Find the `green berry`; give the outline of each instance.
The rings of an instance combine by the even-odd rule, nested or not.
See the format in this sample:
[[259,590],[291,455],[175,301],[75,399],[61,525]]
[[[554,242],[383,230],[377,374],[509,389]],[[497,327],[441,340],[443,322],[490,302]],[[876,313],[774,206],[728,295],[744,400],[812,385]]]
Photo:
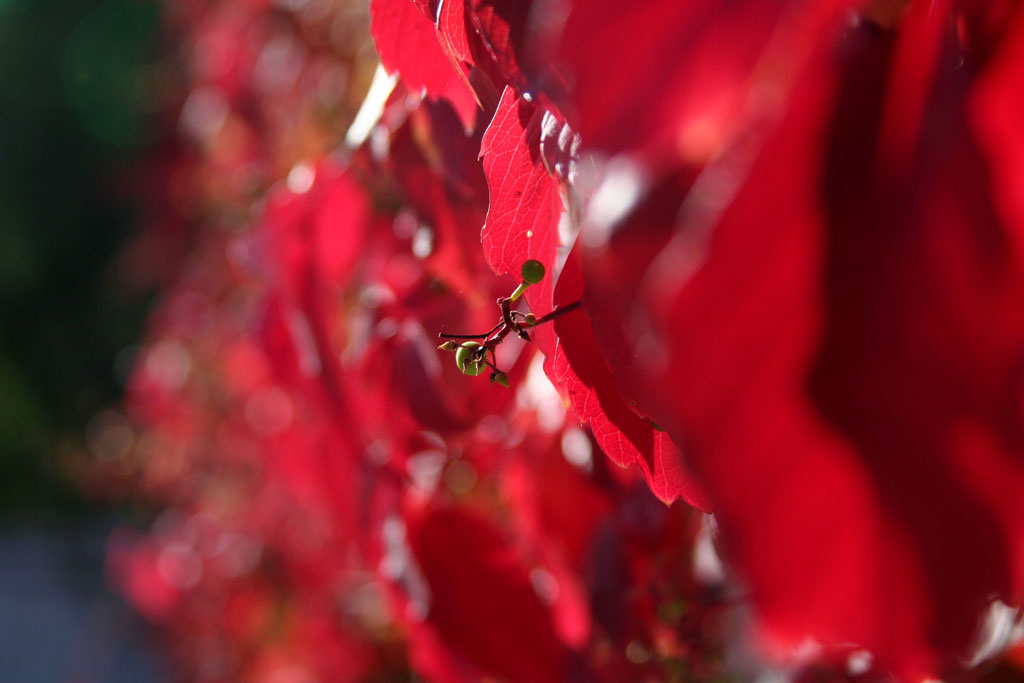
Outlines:
[[524,262],[521,268],[521,274],[522,278],[526,283],[533,284],[539,283],[545,277],[545,267],[540,261],[532,259]]
[[455,361],[459,370],[465,374],[473,376],[479,375],[486,366],[482,358],[482,345],[474,341],[467,341],[462,344],[456,352]]

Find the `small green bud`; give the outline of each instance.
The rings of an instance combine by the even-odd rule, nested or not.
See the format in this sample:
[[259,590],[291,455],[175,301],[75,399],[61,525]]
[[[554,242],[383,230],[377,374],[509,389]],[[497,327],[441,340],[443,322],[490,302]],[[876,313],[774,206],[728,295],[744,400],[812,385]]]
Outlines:
[[508,376],[505,372],[499,372],[495,373],[492,373],[490,377],[490,383],[497,383],[506,388],[510,388],[510,384]]
[[527,326],[532,326],[536,325],[537,321],[536,317],[531,313],[526,313],[524,323]]
[[486,366],[482,358],[482,351],[483,347],[480,343],[473,341],[464,342],[457,350],[455,358],[456,364],[460,371],[467,375],[476,376],[480,374]]
[[532,284],[537,284],[545,277],[545,267],[539,260],[531,259],[523,263],[521,270],[522,279],[527,283]]
[[454,341],[448,340],[443,343],[437,347],[438,350],[445,351],[457,351],[458,346]]

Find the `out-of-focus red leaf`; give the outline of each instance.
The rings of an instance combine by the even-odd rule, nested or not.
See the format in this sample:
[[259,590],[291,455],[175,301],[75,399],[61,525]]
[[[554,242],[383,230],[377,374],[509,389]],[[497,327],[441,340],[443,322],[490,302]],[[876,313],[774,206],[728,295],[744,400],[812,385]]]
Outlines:
[[373,0],[371,7],[371,29],[383,66],[391,73],[397,72],[406,86],[413,92],[425,90],[431,98],[444,98],[450,102],[466,128],[472,127],[476,116],[477,106],[472,93],[457,67],[450,62],[442,49],[433,23],[413,0]]
[[[699,171],[684,167],[648,187],[642,198],[637,199],[624,223],[610,235],[607,243],[593,245],[582,253],[586,297],[583,304],[594,335],[622,397],[641,415],[654,415],[659,404],[649,396],[638,368],[637,356],[640,352],[634,345],[636,332],[647,324],[642,315],[642,309],[634,304],[644,283],[647,270],[673,238],[676,216]],[[581,236],[587,239],[594,227],[592,215],[582,229]],[[678,260],[671,264],[676,269],[689,268],[689,263]]]
[[1014,0],[959,0],[955,8],[958,37],[965,52],[965,60],[979,67],[986,65],[991,56],[998,51],[1005,37],[1019,21],[1019,4]]
[[[461,198],[479,203],[485,210],[487,199],[487,189],[486,180],[478,156],[483,129],[467,135],[457,116],[447,102],[432,102],[428,101],[408,114],[407,131],[395,131],[392,149],[392,161],[397,167],[412,162],[404,152],[394,147],[404,132],[408,133],[420,156],[419,164],[429,167],[449,186],[458,192]],[[405,182],[406,191],[414,190]]]
[[313,222],[310,248],[322,276],[328,282],[340,284],[352,275],[351,270],[359,258],[365,238],[365,225],[369,211],[368,202],[364,191],[346,175],[342,175],[333,180],[328,180],[323,196],[312,218]]
[[732,205],[725,224],[717,226],[707,264],[688,282],[685,270],[659,272],[652,299],[670,306],[653,314],[662,323],[668,359],[639,358],[638,369],[647,368],[652,399],[644,403],[660,408],[654,417],[684,440],[694,467],[708,489],[731,556],[752,586],[764,622],[779,640],[792,647],[809,635],[827,643],[870,639],[874,626],[869,597],[881,588],[877,571],[867,569],[878,560],[877,514],[872,508],[872,486],[849,447],[831,437],[800,399],[799,367],[806,359],[819,305],[814,286],[819,241],[816,235],[815,188],[811,179],[822,140],[819,120],[827,104],[824,91],[801,108],[755,169],[747,191]]
[[1024,128],[1020,125],[1024,118],[1024,11],[1017,10],[1016,20],[1003,29],[1009,32],[1003,42],[1004,48],[996,54],[995,59],[972,94],[971,110],[973,129],[985,151],[993,176],[993,189],[1002,217],[1014,228],[1008,233],[1019,259],[1024,260]]
[[478,160],[469,150],[474,140],[451,128],[455,118],[445,105],[428,105],[419,107],[411,114],[405,126],[394,133],[391,145],[391,164],[409,203],[417,215],[408,220],[418,220],[431,236],[431,247],[426,263],[436,277],[454,291],[470,293],[480,288],[482,274],[492,277],[480,260],[477,238],[486,208],[486,182]]
[[365,192],[348,174],[329,164],[324,164],[315,170],[311,186],[300,192],[280,188],[270,197],[263,222],[264,234],[274,276],[273,288],[268,296],[263,328],[266,347],[285,377],[331,407],[337,422],[347,427],[341,434],[351,441],[349,451],[358,452],[359,431],[351,428],[352,416],[338,353],[340,348],[337,295],[350,278],[366,234],[369,208]]
[[108,569],[111,579],[117,583],[139,611],[151,620],[160,621],[169,618],[182,600],[182,590],[166,577],[171,571],[160,572],[157,568],[160,561],[160,548],[157,539],[142,539],[123,529],[115,532],[108,541],[110,557]]
[[887,94],[879,145],[879,173],[902,174],[908,172],[922,122],[944,41],[948,40],[948,25],[952,0],[918,0],[910,3],[906,9],[908,15],[903,21],[914,29],[902,31],[896,45],[890,68],[890,90]]
[[[1024,11],[1017,5],[1012,23],[999,28],[1005,35],[987,70],[974,90],[970,104],[974,132],[985,154],[989,171],[992,175],[991,191],[1000,217],[1006,226],[1005,237],[1018,269],[1024,264],[1024,132],[1019,124],[1024,113]],[[991,499],[1003,504],[1003,520],[1017,520],[1018,524],[1024,524],[1024,515],[1020,511],[1021,490],[1024,486],[1024,473],[1019,460],[1001,472],[993,468],[989,470],[988,482]],[[1024,547],[1017,546],[1015,556],[1018,597],[1024,589]],[[1016,539],[1024,538],[1024,530],[1018,527],[1009,534]]]
[[365,191],[351,177],[330,164],[324,164],[308,172],[314,175],[310,187],[300,193],[281,188],[270,197],[264,221],[268,246],[280,285],[289,296],[301,298],[311,282],[318,288],[336,287],[352,276],[351,269],[358,259],[365,237],[365,225],[368,218],[369,208]]
[[[566,391],[573,409],[580,421],[589,424],[596,440],[604,453],[622,467],[637,465],[655,496],[669,505],[678,497],[704,511],[710,511],[710,503],[699,485],[683,464],[681,452],[665,432],[655,427],[651,420],[638,415],[622,397],[594,336],[590,321],[581,310],[555,319],[554,326],[558,339],[552,366],[556,380]],[[581,300],[584,294],[580,250],[577,246],[573,250],[561,273],[555,295],[559,307]]]
[[567,461],[560,440],[548,438],[547,445],[539,439],[533,440],[502,469],[502,489],[510,503],[510,510],[516,523],[516,535],[534,547],[559,586],[552,608],[557,629],[564,642],[576,647],[582,647],[590,637],[592,621],[582,575],[596,543],[596,529],[611,518],[613,504],[611,498],[589,473]]
[[569,652],[561,643],[554,629],[550,612],[533,587],[528,569],[501,533],[487,520],[465,509],[430,505],[407,516],[409,546],[429,589],[430,600],[427,618],[440,635],[448,649],[453,649],[485,673],[514,681],[561,681],[569,663]]
[[[829,648],[854,643],[871,651],[882,665],[908,681],[945,675],[958,667],[954,656],[965,654],[988,601],[998,595],[1011,602],[1020,589],[1022,470],[1019,398],[1024,360],[1024,268],[987,200],[987,173],[967,131],[962,104],[966,80],[948,51],[938,59],[934,77],[927,68],[897,71],[902,82],[889,82],[895,39],[874,25],[851,30],[842,50],[846,60],[837,83],[823,61],[804,78],[785,121],[745,177],[704,244],[685,218],[645,275],[634,305],[646,306],[649,327],[633,332],[646,351],[636,355],[656,418],[680,441],[716,509],[726,553],[749,584],[768,641],[790,653],[809,637]],[[916,92],[921,78],[934,79],[920,125],[886,129],[887,93]],[[877,162],[892,138],[912,151],[904,172],[879,173]]]
[[739,120],[771,115],[775,105],[771,99],[786,96],[794,72],[810,53],[810,47],[838,32],[844,0],[805,2],[790,0],[746,0],[739,2],[648,0],[631,3],[627,13],[614,0],[578,0],[573,2],[561,43],[559,61],[569,79],[572,105],[564,109],[587,146],[615,153],[631,150],[656,163],[679,160],[700,163],[713,156],[730,141]]
[[557,180],[547,170],[541,155],[541,125],[546,111],[536,104],[518,97],[512,87],[506,87],[493,119],[484,134],[480,151],[490,193],[487,217],[481,235],[485,258],[498,275],[511,275],[518,283],[522,264],[529,259],[536,259],[546,266],[548,274],[538,285],[531,286],[525,295],[533,312],[539,317],[551,310],[554,268],[558,243],[558,223],[562,207]]
[[515,501],[514,512],[520,519],[525,535],[539,545],[549,542],[558,547],[576,567],[583,567],[598,524],[610,516],[612,504],[609,496],[581,469],[570,464],[561,453],[560,443],[555,448],[515,458],[503,472],[503,483],[509,499]]

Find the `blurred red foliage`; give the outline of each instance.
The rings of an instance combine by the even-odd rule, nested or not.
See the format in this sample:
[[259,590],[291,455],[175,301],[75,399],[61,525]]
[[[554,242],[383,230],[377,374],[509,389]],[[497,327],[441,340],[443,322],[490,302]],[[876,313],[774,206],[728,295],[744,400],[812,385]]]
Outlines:
[[[177,2],[168,20],[187,57],[191,81],[178,117],[183,151],[167,163],[174,181],[152,197],[154,232],[190,225],[192,247],[154,312],[124,408],[137,429],[133,449],[120,460],[96,462],[89,479],[160,512],[146,532],[124,530],[112,539],[110,570],[126,595],[164,632],[182,677],[191,680],[438,680],[748,680],[771,672],[797,680],[974,680],[1011,640],[1024,585],[1024,438],[1021,403],[1024,362],[1024,136],[1024,7],[964,0],[675,2],[643,0],[624,8],[606,1],[372,0],[372,25],[360,4],[328,0],[264,1]],[[526,259],[541,260],[549,275],[524,296],[535,317],[582,300],[582,307],[495,349],[512,390],[461,373],[436,345],[438,333],[484,332],[500,317],[494,299],[510,296]],[[384,64],[369,90],[368,24]]]

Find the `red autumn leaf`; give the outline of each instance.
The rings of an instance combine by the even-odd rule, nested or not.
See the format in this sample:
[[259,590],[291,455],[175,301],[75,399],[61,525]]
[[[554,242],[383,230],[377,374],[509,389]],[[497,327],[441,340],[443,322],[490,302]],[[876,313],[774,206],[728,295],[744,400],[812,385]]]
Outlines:
[[469,69],[475,65],[475,60],[470,42],[470,35],[466,17],[466,5],[465,0],[441,0],[437,13],[436,28],[439,41],[445,53],[456,68],[464,68]]
[[[580,421],[589,424],[596,441],[606,455],[622,467],[638,466],[653,493],[667,505],[679,498],[704,511],[710,511],[710,503],[699,485],[683,464],[681,453],[666,433],[658,428],[648,419],[638,415],[622,397],[594,336],[590,321],[581,311],[567,314],[555,320],[554,326],[558,339],[554,352],[552,367],[556,380],[566,391],[573,409]],[[575,247],[561,273],[554,298],[559,307],[578,301],[584,296],[580,249]]]
[[436,12],[438,0],[410,0],[423,14],[429,20],[433,22]]
[[470,0],[470,21],[489,57],[494,63],[503,78],[502,85],[512,85],[521,90],[525,89],[526,83],[516,50],[524,46],[523,40],[525,27],[532,3],[524,0]]
[[494,107],[498,100],[499,93],[507,82],[503,72],[482,40],[478,29],[473,22],[473,9],[468,0],[441,0],[438,8],[436,26],[439,42],[454,68],[464,75],[465,81],[486,111]]
[[383,66],[391,73],[397,72],[408,88],[413,92],[424,89],[435,95],[442,93],[458,77],[441,50],[433,24],[410,0],[373,0],[371,7],[371,29]]
[[609,496],[580,467],[570,464],[563,455],[561,444],[556,442],[555,446],[544,449],[533,443],[526,457],[516,457],[502,472],[502,483],[509,500],[515,501],[514,510],[524,534],[535,545],[542,547],[547,545],[564,555],[576,566],[583,567],[592,544],[597,526],[610,516],[612,504]]
[[[280,188],[270,197],[263,222],[264,233],[276,285],[267,297],[262,331],[267,348],[281,372],[331,406],[339,426],[351,426],[352,417],[338,354],[339,312],[335,303],[338,293],[355,274],[353,270],[365,239],[369,208],[364,190],[349,175],[326,162],[315,170],[311,186],[300,192]],[[359,438],[357,430],[345,429],[344,434],[354,452]]]
[[[1008,33],[1001,43],[1003,47],[996,55],[993,62],[974,91],[970,102],[973,127],[985,151],[993,176],[994,194],[1003,218],[1018,228],[1009,234],[1019,255],[1024,256],[1024,129],[1019,124],[1024,118],[1024,12],[1018,10],[1016,20],[1000,27]],[[1003,3],[991,3],[996,7]]]
[[[906,681],[947,674],[957,666],[953,656],[965,654],[987,602],[996,595],[1012,602],[1024,578],[1021,566],[1020,368],[1024,362],[1024,273],[986,199],[986,172],[956,102],[965,86],[948,52],[940,59],[922,124],[899,129],[914,161],[904,175],[878,172],[887,93],[914,92],[920,83],[888,83],[894,53],[891,38],[875,28],[861,28],[844,44],[848,61],[838,84],[823,66],[805,79],[786,122],[768,144],[711,233],[705,255],[678,239],[657,256],[633,305],[645,305],[664,355],[637,355],[656,414],[687,447],[687,455],[714,504],[727,554],[751,587],[761,622],[776,646],[796,649],[808,636],[830,648],[855,642]],[[686,257],[699,259],[695,274],[679,267]],[[929,77],[911,68],[902,78]],[[697,228],[682,222],[677,237]]]
[[[583,250],[583,270],[586,294],[584,305],[594,335],[622,396],[640,415],[656,416],[660,404],[647,395],[642,376],[637,372],[639,349],[634,347],[635,332],[648,324],[640,314],[642,309],[634,305],[646,280],[648,270],[659,254],[672,241],[675,217],[679,214],[682,200],[691,189],[700,169],[682,168],[644,189],[642,198],[624,196],[619,202],[627,205],[634,202],[626,219],[605,240],[593,238],[595,229],[600,231],[599,218],[589,214],[580,236],[590,247]],[[673,273],[685,268],[687,264],[681,259],[672,259],[667,266]]]
[[432,22],[415,2],[408,0],[373,0],[371,7],[371,30],[383,65],[389,73],[398,73],[404,84],[414,93],[424,89],[429,97],[448,99],[466,128],[472,127],[478,108],[472,94],[460,73],[447,58],[438,41],[438,35]]
[[[597,544],[597,529],[611,520],[612,500],[589,472],[583,470],[588,464],[573,465],[566,459],[561,441],[544,433],[543,438],[534,438],[501,469],[502,490],[510,505],[516,535],[531,546],[559,586],[552,605],[556,629],[564,642],[574,647],[583,647],[591,636],[592,617],[582,573]],[[581,431],[579,437],[588,439]]]
[[479,142],[466,137],[447,105],[426,103],[410,114],[406,124],[394,132],[391,144],[391,165],[408,203],[415,210],[416,218],[431,235],[431,245],[427,265],[437,278],[454,291],[474,291],[493,278],[486,265],[479,258],[479,246],[476,239],[486,210],[486,181],[475,153]]
[[368,204],[365,192],[345,174],[331,179],[329,170],[323,169],[329,176],[319,181],[327,186],[312,218],[313,224],[309,248],[321,275],[328,283],[341,284],[352,276],[352,270],[362,250],[365,237],[365,225],[368,219]]
[[539,316],[551,311],[553,271],[558,243],[558,223],[562,207],[557,180],[548,172],[541,154],[541,126],[546,111],[535,103],[519,98],[511,87],[506,87],[493,119],[484,134],[480,151],[490,194],[487,217],[481,235],[485,259],[498,275],[509,275],[519,282],[522,263],[534,258],[546,266],[548,274],[538,285],[531,286],[525,295],[533,312]]
[[[351,268],[358,260],[364,241],[369,209],[365,191],[348,175],[332,164],[326,163],[306,171],[312,176],[309,187],[297,192],[281,188],[271,196],[264,221],[265,235],[282,288],[291,296],[302,298],[304,289],[314,286],[321,289],[340,286],[352,276]],[[314,276],[314,285],[310,284],[310,275]]]
[[511,545],[489,521],[466,509],[428,505],[425,509],[407,514],[409,546],[429,589],[428,621],[442,638],[446,648],[454,650],[485,673],[514,681],[561,681],[569,663],[569,652],[561,643],[553,627],[551,613],[532,585],[529,571]]
[[[729,142],[740,119],[772,113],[771,97],[785,95],[793,72],[807,56],[809,47],[837,32],[844,0],[811,3],[783,0],[747,0],[729,3],[652,0],[631,3],[626,13],[612,0],[579,0],[572,2],[560,48],[559,63],[568,75],[572,105],[565,110],[588,146],[611,152],[634,151],[655,162],[682,160],[701,163]],[[751,98],[759,89],[767,96],[759,100]]]
[[[998,52],[1007,36],[1013,34],[1014,28],[1020,25],[1019,5],[1012,0],[960,0],[954,9],[959,42],[966,53],[965,60],[978,65],[985,65],[992,56]],[[1017,38],[1011,37],[1009,44],[1017,44]]]
[[532,0],[444,0],[437,11],[437,28],[440,41],[452,63],[466,72],[467,79],[485,108],[494,107],[501,89],[511,85],[519,92],[540,93],[537,86],[553,84],[562,80],[552,68],[550,57],[552,34],[556,34],[561,25],[550,2],[536,3]]

